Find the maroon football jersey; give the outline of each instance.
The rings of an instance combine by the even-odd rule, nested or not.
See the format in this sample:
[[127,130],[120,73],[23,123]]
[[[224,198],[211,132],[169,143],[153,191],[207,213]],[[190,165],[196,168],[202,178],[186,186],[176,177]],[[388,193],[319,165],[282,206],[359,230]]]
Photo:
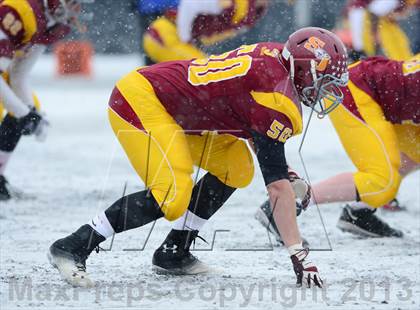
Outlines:
[[[398,6],[394,9],[392,13],[396,13],[399,14],[404,13],[410,9],[412,7],[420,7],[420,0],[399,0],[398,2]],[[368,8],[369,4],[374,1],[372,0],[348,0],[347,3],[346,7],[346,11],[353,8]]]
[[[405,62],[390,60],[384,57],[370,57],[354,65],[349,67],[350,81],[376,101],[381,107],[387,120],[394,124],[400,124],[405,122],[420,123],[420,61],[409,61]],[[360,117],[355,103],[356,98],[346,89],[345,94],[344,105],[356,115]]]
[[[62,24],[57,24],[52,27],[47,27],[47,19],[43,0],[25,0],[9,2],[0,1],[0,30],[7,35],[7,38],[0,40],[0,57],[13,57],[14,52],[34,44],[42,44],[46,45],[54,43],[62,38],[70,32],[70,28]],[[35,16],[35,25],[31,21],[31,16]]]
[[[230,37],[237,33],[239,29],[243,29],[245,27],[252,27],[266,12],[268,1],[264,2],[253,0],[242,0],[238,1],[233,1],[233,5],[223,10],[222,14],[216,15],[200,15],[195,19],[192,30],[192,37],[200,41],[205,44],[211,44],[221,40],[217,38],[223,38]],[[243,3],[248,2],[239,9],[239,4]],[[244,10],[244,13],[239,11]]]
[[[158,98],[167,111],[184,130],[191,130],[190,134],[199,134],[205,130],[217,131],[221,133],[230,133],[238,137],[247,138],[251,137],[250,131],[253,130],[283,142],[291,136],[300,133],[302,126],[301,106],[287,70],[279,59],[282,48],[282,44],[274,43],[260,43],[252,45],[247,45],[221,55],[217,55],[204,59],[168,62],[142,68],[138,70],[152,85]],[[136,120],[126,119],[132,123]]]

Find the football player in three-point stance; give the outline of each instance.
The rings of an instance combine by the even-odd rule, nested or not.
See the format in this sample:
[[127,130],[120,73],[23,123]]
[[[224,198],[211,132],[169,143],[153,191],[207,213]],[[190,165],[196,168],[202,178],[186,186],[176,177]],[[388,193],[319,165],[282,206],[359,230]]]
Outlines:
[[22,135],[41,135],[43,125],[47,124],[39,112],[39,105],[28,84],[28,78],[29,72],[38,58],[48,45],[55,43],[69,33],[72,25],[77,24],[77,16],[80,12],[80,3],[88,0],[0,0],[0,123],[0,200],[10,199],[10,193],[8,184],[3,174],[7,163],[12,153],[15,149]]
[[215,44],[233,37],[247,29],[254,26],[264,15],[269,4],[269,0],[203,0],[199,1],[191,0],[181,0],[176,10],[169,10],[165,16],[159,18],[152,23],[143,37],[143,47],[148,57],[155,63],[167,61],[184,60],[188,60],[194,58],[205,58],[206,54],[200,49],[200,46],[207,46]]
[[[398,191],[402,178],[420,167],[420,64],[420,53],[412,59],[404,62],[390,60],[383,57],[371,57],[349,66],[349,85],[342,90],[345,95],[343,104],[333,111],[329,116],[345,150],[357,169],[356,173],[346,172],[313,185],[311,204],[317,204],[347,201],[354,201],[345,206],[337,225],[342,230],[369,237],[402,237],[404,233],[391,227],[374,214],[376,209],[394,199]],[[261,206],[259,213],[267,209]]]
[[[149,189],[124,196],[71,235],[52,243],[48,256],[65,280],[76,286],[89,286],[93,284],[86,272],[86,259],[99,244],[114,234],[139,227],[163,217],[172,221],[180,221],[180,229],[173,229],[164,242],[154,255],[154,265],[164,270],[176,272],[186,270],[200,272],[200,262],[190,253],[189,248],[201,227],[211,215],[219,209],[236,189],[245,187],[252,181],[254,169],[252,157],[244,139],[252,139],[273,208],[273,215],[290,255],[298,284],[322,286],[317,267],[307,259],[310,250],[303,247],[296,219],[295,197],[290,182],[284,147],[286,140],[302,131],[301,102],[325,116],[343,101],[343,95],[339,87],[346,85],[348,79],[346,49],[337,36],[322,28],[304,28],[292,34],[286,44],[268,43],[241,46],[235,50],[207,58],[188,61],[174,61],[137,69],[120,80],[113,91],[109,103],[110,124],[134,168]],[[208,173],[195,185],[192,178],[194,164]],[[333,103],[326,108],[322,100],[327,96]]]

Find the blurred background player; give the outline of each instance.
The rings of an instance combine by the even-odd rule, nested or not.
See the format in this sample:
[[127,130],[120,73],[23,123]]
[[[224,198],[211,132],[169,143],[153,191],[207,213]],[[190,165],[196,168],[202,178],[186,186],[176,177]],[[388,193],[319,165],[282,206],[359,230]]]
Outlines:
[[[139,19],[140,25],[140,37],[142,38],[146,32],[151,23],[159,17],[160,17],[170,10],[176,10],[179,4],[180,0],[138,0],[137,6],[140,17]],[[144,63],[147,65],[154,63],[145,53],[143,46],[141,43],[141,53],[145,56]]]
[[[93,286],[86,272],[86,260],[95,247],[114,234],[143,226],[162,217],[172,221],[177,220],[179,228],[171,231],[162,245],[154,254],[153,265],[168,272],[189,274],[203,272],[200,262],[189,251],[190,244],[207,218],[221,207],[236,189],[245,187],[251,182],[254,172],[253,160],[244,139],[252,139],[273,209],[273,214],[291,258],[298,285],[323,286],[316,266],[307,260],[309,250],[303,246],[296,220],[296,206],[294,193],[290,181],[284,146],[289,138],[300,133],[303,128],[301,102],[315,110],[319,115],[327,114],[343,101],[343,94],[339,87],[346,85],[348,78],[346,49],[337,36],[322,28],[303,28],[290,36],[285,46],[275,43],[262,43],[242,46],[232,51],[202,59],[168,62],[138,69],[129,74],[117,83],[110,100],[109,116],[112,127],[132,165],[149,189],[124,196],[72,234],[53,243],[49,253],[50,260],[67,282],[79,286]],[[195,185],[192,177],[194,164],[208,173]],[[324,97],[331,98],[332,104],[326,108],[322,101]],[[194,223],[184,221],[191,216]]]
[[231,38],[251,27],[255,25],[260,18],[264,16],[270,0],[203,0],[199,1],[191,0],[179,0],[179,4],[177,8],[172,10],[168,10],[165,15],[159,18],[152,23],[143,38],[143,47],[147,56],[155,63],[166,61],[181,60],[186,60],[194,58],[202,58],[206,57],[205,52],[201,50],[203,46],[209,46]]
[[39,104],[32,94],[28,81],[29,73],[38,58],[45,50],[47,46],[60,40],[70,32],[71,26],[80,27],[77,18],[81,10],[81,2],[92,2],[87,0],[0,0],[0,71],[2,75],[0,79],[0,119],[2,118],[0,129],[0,200],[7,200],[11,198],[10,188],[4,176],[6,166],[22,135],[34,134],[38,136],[42,135],[43,128],[47,123],[39,110]]
[[413,9],[417,9],[420,5],[420,0],[349,0],[347,4],[347,16],[350,29],[353,52],[349,54],[354,60],[358,60],[362,56],[374,56],[382,53],[390,59],[399,60],[407,60],[413,56],[410,46],[410,42],[407,36],[398,23],[398,21],[407,17]]
[[[331,120],[345,150],[358,171],[354,173],[346,172],[317,183],[312,188],[312,199],[310,204],[320,204],[347,201],[353,201],[345,206],[337,225],[342,230],[368,237],[403,237],[403,232],[393,228],[374,214],[376,210],[396,197],[402,178],[420,168],[420,53],[412,59],[406,62],[390,60],[384,57],[371,57],[349,66],[350,79],[349,84],[344,90],[345,95],[343,104],[329,114]],[[258,213],[264,212],[266,217],[271,216],[263,204]]]

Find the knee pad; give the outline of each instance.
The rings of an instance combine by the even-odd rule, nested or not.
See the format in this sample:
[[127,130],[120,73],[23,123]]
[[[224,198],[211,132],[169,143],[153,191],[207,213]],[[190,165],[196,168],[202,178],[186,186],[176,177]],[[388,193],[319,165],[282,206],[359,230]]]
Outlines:
[[396,195],[398,191],[401,180],[401,177],[397,170],[393,170],[388,176],[379,175],[374,173],[358,172],[354,175],[355,184],[361,200],[371,206],[377,208],[382,206],[392,200]]

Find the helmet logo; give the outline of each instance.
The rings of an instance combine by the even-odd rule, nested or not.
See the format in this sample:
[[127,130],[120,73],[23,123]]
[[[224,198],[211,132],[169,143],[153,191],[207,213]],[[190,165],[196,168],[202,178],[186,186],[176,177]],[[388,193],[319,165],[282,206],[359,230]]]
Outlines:
[[314,52],[315,49],[321,48],[325,46],[325,41],[324,43],[321,39],[312,36],[305,42],[304,47],[308,50],[312,52]]
[[316,58],[320,60],[320,61],[316,66],[316,70],[319,71],[325,71],[329,63],[331,58],[330,55],[322,48],[325,46],[325,42],[320,39],[316,37],[310,37],[305,43],[304,45],[305,49],[309,50],[310,52],[314,54]]
[[319,71],[325,71],[327,67],[328,63],[329,65],[330,58],[328,54],[326,54],[316,66],[316,70]]

